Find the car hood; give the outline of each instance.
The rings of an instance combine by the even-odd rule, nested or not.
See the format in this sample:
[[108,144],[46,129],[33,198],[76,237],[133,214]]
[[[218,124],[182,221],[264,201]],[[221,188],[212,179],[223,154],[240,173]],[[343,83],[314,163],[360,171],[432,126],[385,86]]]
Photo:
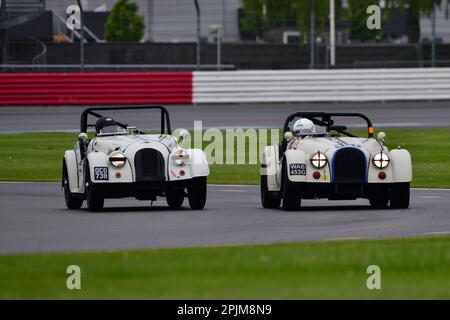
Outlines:
[[97,137],[90,142],[89,150],[96,150],[99,152],[109,153],[115,150],[118,150],[127,153],[143,148],[150,148],[167,150],[169,152],[178,145],[174,137],[167,135],[119,135],[115,136],[105,136]]
[[350,147],[362,150],[366,157],[369,157],[383,150],[383,148],[377,140],[373,139],[366,138],[340,137],[325,137],[323,138],[306,138],[300,141],[297,149],[303,150],[307,155],[311,155],[319,151],[331,157],[336,151],[342,148]]

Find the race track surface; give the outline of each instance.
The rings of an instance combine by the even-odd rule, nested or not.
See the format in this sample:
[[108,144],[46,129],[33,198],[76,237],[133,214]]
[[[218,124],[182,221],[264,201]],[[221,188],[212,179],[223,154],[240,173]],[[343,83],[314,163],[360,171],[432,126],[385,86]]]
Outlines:
[[202,246],[228,244],[244,244],[328,240],[351,238],[378,238],[450,234],[450,216],[447,211],[450,206],[450,190],[412,190],[410,210],[374,210],[369,208],[367,200],[345,201],[309,200],[303,202],[304,207],[297,212],[261,209],[258,186],[209,186],[206,210],[194,211],[188,209],[186,199],[182,210],[169,210],[163,198],[150,206],[150,202],[142,202],[132,199],[105,200],[106,208],[103,212],[91,213],[84,209],[72,211],[65,208],[62,191],[57,183],[0,183],[0,253],[66,251],[88,251],[136,248]]
[[[450,127],[450,102],[446,101],[401,102],[345,103],[307,103],[285,104],[256,104],[202,105],[195,106],[189,105],[179,105],[167,106],[169,111],[173,128],[193,128],[195,120],[202,120],[205,128],[214,127],[218,128],[231,127],[277,128],[282,127],[284,121],[289,114],[300,111],[360,112],[368,115],[376,128],[392,128],[415,127],[421,128]],[[81,112],[86,107],[78,106],[70,107],[0,107],[0,132],[49,131],[78,131]],[[120,114],[117,119],[124,120],[127,124],[136,126],[140,128],[156,128],[158,118],[135,110],[135,111]],[[353,123],[344,123],[348,126]]]

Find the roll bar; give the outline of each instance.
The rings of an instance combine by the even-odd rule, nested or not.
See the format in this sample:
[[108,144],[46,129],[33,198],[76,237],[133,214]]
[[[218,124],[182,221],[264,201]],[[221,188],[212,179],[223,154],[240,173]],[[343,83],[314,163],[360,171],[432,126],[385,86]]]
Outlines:
[[[80,132],[86,133],[89,126],[87,122],[89,114],[97,118],[103,117],[103,115],[95,111],[116,110],[131,110],[154,109],[159,109],[161,112],[161,134],[166,134],[164,133],[170,134],[172,133],[171,128],[169,114],[166,108],[162,106],[156,105],[143,106],[144,105],[130,106],[106,107],[102,107],[90,108],[85,109],[81,115],[80,126]],[[121,127],[126,129],[127,125],[116,121],[117,125]]]
[[[366,121],[368,128],[368,137],[373,139],[374,130],[370,119],[366,116],[360,113],[339,113],[317,112],[298,112],[290,115],[286,120],[283,129],[283,134],[289,130],[289,123],[296,118],[306,118],[310,120],[315,124],[322,126],[324,126],[329,130],[334,124],[334,120],[330,119],[333,117],[359,117]],[[343,132],[351,136],[354,136],[348,133]]]

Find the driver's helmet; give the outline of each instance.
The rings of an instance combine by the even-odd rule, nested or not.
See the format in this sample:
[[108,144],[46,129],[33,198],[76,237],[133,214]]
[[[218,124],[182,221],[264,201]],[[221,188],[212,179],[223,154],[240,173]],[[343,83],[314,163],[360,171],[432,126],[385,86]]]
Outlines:
[[121,130],[120,128],[114,120],[110,117],[102,117],[97,120],[95,127],[97,135],[98,134],[100,133],[105,134],[111,134],[119,132]]
[[304,118],[300,118],[294,123],[293,127],[293,131],[294,135],[298,137],[312,135],[316,134],[316,129],[314,124],[310,119]]

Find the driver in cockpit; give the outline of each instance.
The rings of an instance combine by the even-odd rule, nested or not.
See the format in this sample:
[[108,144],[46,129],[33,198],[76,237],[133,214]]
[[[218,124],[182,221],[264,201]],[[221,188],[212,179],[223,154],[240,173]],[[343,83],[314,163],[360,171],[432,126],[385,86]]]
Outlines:
[[295,138],[288,142],[287,149],[297,149],[299,142],[303,139],[307,137],[315,136],[316,134],[316,127],[313,122],[309,119],[305,118],[299,118],[294,124],[292,130]]
[[97,120],[95,127],[97,135],[100,134],[113,134],[118,133],[124,131],[122,130],[124,129],[117,125],[117,124],[113,118],[109,117],[102,117]]

